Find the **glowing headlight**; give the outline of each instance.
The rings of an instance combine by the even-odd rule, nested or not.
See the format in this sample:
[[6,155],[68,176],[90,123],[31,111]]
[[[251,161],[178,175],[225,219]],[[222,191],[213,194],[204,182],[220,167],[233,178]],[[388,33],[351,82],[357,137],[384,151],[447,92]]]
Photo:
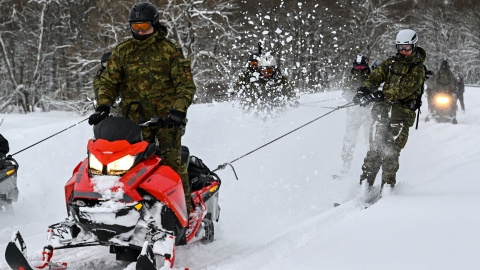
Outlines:
[[436,98],[436,103],[438,103],[440,105],[444,105],[450,103],[450,98],[446,96],[439,96],[437,97]]
[[91,173],[96,174],[102,174],[103,165],[100,162],[93,154],[89,154],[89,166]]
[[126,173],[133,165],[135,160],[135,156],[129,155],[128,155],[112,162],[107,165],[107,174],[112,175],[117,175]]
[[[126,173],[133,165],[135,160],[135,156],[129,155],[123,157],[108,164],[107,165],[106,172],[107,170],[107,175],[121,175]],[[103,174],[103,166],[99,160],[92,154],[90,154],[89,157],[89,165],[90,171],[91,173],[100,175]]]

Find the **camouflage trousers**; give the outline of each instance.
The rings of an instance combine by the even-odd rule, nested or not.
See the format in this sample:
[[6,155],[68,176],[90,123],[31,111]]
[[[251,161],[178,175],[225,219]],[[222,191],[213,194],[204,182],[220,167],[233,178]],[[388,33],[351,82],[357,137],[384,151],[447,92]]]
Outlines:
[[160,155],[164,163],[172,168],[180,176],[182,181],[187,209],[189,214],[193,210],[190,185],[187,168],[186,164],[181,159],[181,138],[183,134],[183,128],[142,128],[142,134],[144,140],[152,143],[156,143],[160,150]]
[[370,186],[374,184],[375,178],[381,167],[382,169],[382,185],[387,184],[393,187],[396,183],[396,173],[399,168],[399,160],[400,152],[405,146],[408,139],[410,123],[402,122],[393,123],[383,122],[377,120],[372,123],[370,131],[370,137],[369,139],[370,147],[364,160],[362,168],[362,174],[360,178],[360,183],[366,179]]

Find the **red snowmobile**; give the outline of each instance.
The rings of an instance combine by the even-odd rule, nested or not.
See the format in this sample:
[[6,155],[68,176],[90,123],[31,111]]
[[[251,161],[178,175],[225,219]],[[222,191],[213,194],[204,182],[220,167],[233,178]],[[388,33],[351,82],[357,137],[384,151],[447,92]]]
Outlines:
[[[127,118],[117,117],[108,117],[94,127],[94,139],[88,141],[88,157],[77,165],[65,187],[65,197],[68,216],[64,221],[49,226],[47,242],[42,254],[42,260],[35,265],[27,260],[25,244],[20,233],[16,232],[9,243],[5,253],[6,261],[12,269],[67,269],[67,264],[51,260],[55,250],[100,245],[109,247],[111,253],[116,253],[116,260],[129,261],[137,261],[135,269],[168,269],[173,267],[176,245],[185,245],[198,240],[205,243],[214,241],[214,221],[218,222],[220,210],[218,200],[221,181],[217,175],[209,170],[196,156],[190,156],[186,147],[182,147],[182,159],[187,162],[196,214],[194,218],[189,220],[180,176],[169,167],[163,164],[156,145],[142,141],[140,126]],[[144,125],[155,125],[154,118]]]

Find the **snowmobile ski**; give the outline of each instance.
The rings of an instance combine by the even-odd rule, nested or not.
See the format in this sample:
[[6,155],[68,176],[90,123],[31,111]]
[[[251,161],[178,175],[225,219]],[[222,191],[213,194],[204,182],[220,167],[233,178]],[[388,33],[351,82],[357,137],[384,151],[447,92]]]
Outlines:
[[5,254],[5,258],[7,263],[10,267],[11,268],[15,270],[19,269],[28,270],[33,270],[33,269],[28,262],[24,255],[20,250],[15,243],[16,242],[9,242],[6,249]]
[[[26,245],[19,231],[16,231],[13,236],[11,241],[8,244],[5,253],[5,259],[7,263],[12,269],[17,270],[28,270],[39,269],[62,270],[67,270],[67,263],[63,262],[51,262],[50,260],[52,253],[53,249],[51,246],[45,247],[42,254],[43,258],[41,262],[42,264],[38,266],[32,267],[28,261],[26,257]],[[18,247],[16,243],[20,244]]]
[[140,255],[138,258],[136,265],[136,269],[139,270],[157,270],[157,269],[153,262],[149,259],[147,255]]

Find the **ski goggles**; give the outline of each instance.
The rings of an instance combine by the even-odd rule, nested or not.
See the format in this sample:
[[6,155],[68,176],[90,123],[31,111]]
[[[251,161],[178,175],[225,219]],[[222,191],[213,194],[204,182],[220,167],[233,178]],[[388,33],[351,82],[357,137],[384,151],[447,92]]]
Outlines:
[[261,67],[261,74],[266,77],[267,77],[271,76],[274,72],[274,67]]
[[140,22],[131,22],[130,24],[132,32],[133,30],[135,33],[139,33],[140,31],[145,32],[149,30],[152,26],[151,22],[147,21],[142,21]]
[[258,61],[256,60],[253,60],[249,61],[249,66],[250,68],[257,69],[258,67]]
[[407,52],[412,50],[413,49],[413,45],[411,44],[397,44],[396,47],[398,51],[407,51]]
[[361,64],[354,64],[353,67],[355,70],[359,70],[360,71],[365,70],[369,67],[367,65]]

